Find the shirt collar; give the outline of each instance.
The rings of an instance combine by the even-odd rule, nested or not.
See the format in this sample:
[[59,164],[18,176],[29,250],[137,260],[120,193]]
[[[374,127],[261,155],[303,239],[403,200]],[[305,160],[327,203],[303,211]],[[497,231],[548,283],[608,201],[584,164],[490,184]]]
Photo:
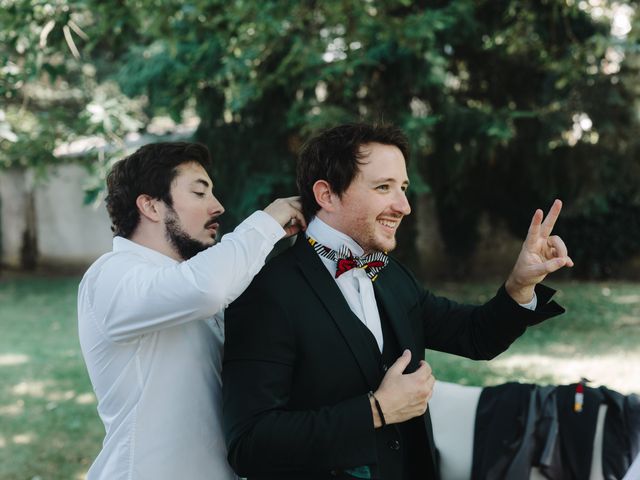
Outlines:
[[359,256],[363,255],[364,251],[358,243],[346,234],[335,229],[320,219],[316,215],[309,223],[306,231],[307,235],[311,237],[323,245],[334,250],[338,250],[342,245],[346,245],[350,249],[354,256]]
[[155,264],[168,266],[180,263],[174,259],[157,251],[120,236],[113,237],[113,252],[130,252],[138,255],[146,259]]

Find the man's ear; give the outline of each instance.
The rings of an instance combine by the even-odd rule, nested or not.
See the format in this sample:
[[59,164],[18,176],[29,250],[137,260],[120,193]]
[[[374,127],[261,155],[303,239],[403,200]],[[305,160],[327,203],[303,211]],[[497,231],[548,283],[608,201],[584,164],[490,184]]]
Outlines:
[[338,197],[332,190],[330,184],[325,180],[319,180],[314,183],[313,187],[313,191],[315,199],[320,208],[328,212],[332,212],[335,208]]
[[159,200],[155,199],[150,196],[146,194],[142,194],[137,197],[136,201],[136,205],[141,215],[153,222],[159,222],[161,219],[161,215],[159,210],[158,205]]

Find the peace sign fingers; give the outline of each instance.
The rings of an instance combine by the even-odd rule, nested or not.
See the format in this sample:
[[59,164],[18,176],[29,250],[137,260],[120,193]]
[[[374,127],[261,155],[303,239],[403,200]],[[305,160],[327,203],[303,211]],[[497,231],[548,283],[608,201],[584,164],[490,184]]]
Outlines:
[[542,210],[537,209],[534,214],[522,249],[514,267],[505,285],[510,296],[519,303],[526,303],[533,297],[535,285],[542,281],[547,274],[564,267],[570,267],[574,265],[572,260],[568,255],[567,247],[559,236],[551,234],[562,207],[562,202],[556,198],[545,218]]
[[540,231],[540,235],[544,238],[548,238],[551,233],[562,208],[562,200],[556,199],[550,209],[546,217],[541,225]]
[[537,209],[534,214],[526,237],[524,245],[529,251],[535,247],[540,236],[543,214],[542,210]]

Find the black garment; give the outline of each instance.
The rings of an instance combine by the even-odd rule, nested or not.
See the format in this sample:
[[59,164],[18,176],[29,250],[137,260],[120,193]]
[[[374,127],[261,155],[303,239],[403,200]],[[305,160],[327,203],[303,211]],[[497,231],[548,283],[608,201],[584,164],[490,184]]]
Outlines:
[[[558,424],[555,391],[554,387],[538,387],[528,384],[508,383],[498,386],[484,388],[478,402],[475,426],[472,478],[491,480],[513,480],[528,479],[532,465],[542,466],[549,475],[559,475],[550,478],[566,478],[558,461],[560,445],[558,439]],[[585,459],[587,476],[581,478],[588,478],[590,462]]]
[[472,478],[514,480],[529,478],[531,467],[536,466],[545,477],[552,480],[580,480],[589,478],[593,453],[593,444],[600,405],[604,403],[608,407],[605,419],[602,458],[604,479],[610,480],[622,478],[640,449],[640,398],[636,395],[625,396],[604,387],[596,388],[585,387],[582,412],[574,412],[576,385],[541,387],[529,384],[509,383],[483,389],[478,403],[475,428]]
[[[585,407],[589,403],[595,405],[596,410],[601,404],[607,404],[607,411],[605,419],[602,458],[603,474],[605,479],[610,480],[622,478],[635,458],[640,452],[640,398],[637,394],[626,395],[616,392],[605,387],[593,388],[585,387]],[[584,427],[580,427],[579,423],[584,423],[586,419],[581,419],[580,414],[576,414],[571,411],[576,384],[558,387],[558,400],[560,427],[562,432],[579,432],[575,436],[582,436],[587,437]],[[580,461],[570,444],[570,435],[562,435],[563,452],[565,451],[572,466]],[[590,435],[591,445],[593,440],[593,435]],[[582,442],[586,441],[583,437]]]
[[[399,434],[399,448],[402,454],[401,470],[397,472],[388,472],[380,478],[393,479],[413,480],[418,479],[429,480],[436,477],[431,476],[437,469],[435,463],[435,452],[429,449],[425,450],[424,446],[428,444],[428,438],[434,438],[429,418],[427,423],[422,417],[416,417],[400,424],[383,427],[387,429],[394,428]],[[384,372],[395,362],[402,353],[400,346],[397,341],[384,306],[378,303],[384,342],[382,356],[383,360]],[[396,449],[396,444],[388,442],[378,445],[378,453],[386,448],[392,450]]]
[[[427,440],[426,426],[422,418],[415,418],[406,422],[384,426],[376,430],[377,464],[371,466],[374,478],[401,480],[413,480],[417,479],[428,480],[432,479],[431,474],[436,470],[432,464],[433,460],[432,452],[425,451],[424,446]],[[359,322],[363,336],[367,338],[373,355],[379,357],[379,381],[381,382],[387,370],[398,358],[402,353],[383,305],[378,302],[378,309],[380,316],[383,338],[383,350],[381,354],[376,340],[371,332],[363,323]]]
[[[252,479],[282,479],[333,478],[345,470],[364,465],[374,465],[380,471],[387,472],[387,456],[379,455],[380,435],[374,427],[367,391],[376,391],[381,380],[380,354],[372,350],[370,338],[362,335],[362,323],[352,312],[330,273],[304,237],[299,237],[295,245],[267,264],[244,293],[225,312],[226,338],[223,371],[224,428],[232,467],[241,475]],[[554,291],[540,285],[536,290],[540,307],[534,312],[521,308],[502,289],[484,306],[461,305],[425,291],[402,265],[392,258],[373,284],[376,298],[386,314],[400,351],[409,348],[413,356],[407,372],[415,371],[427,347],[476,359],[489,359],[504,351],[525,329],[563,311],[555,302],[548,302]],[[428,412],[415,421],[424,434],[416,449],[436,457]],[[438,478],[433,458],[425,478]],[[382,480],[398,480],[385,474]]]

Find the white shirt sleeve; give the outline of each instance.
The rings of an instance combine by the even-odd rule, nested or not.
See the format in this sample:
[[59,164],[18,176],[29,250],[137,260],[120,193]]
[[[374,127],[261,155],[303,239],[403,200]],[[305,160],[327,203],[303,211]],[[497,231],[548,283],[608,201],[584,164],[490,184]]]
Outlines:
[[639,453],[633,462],[622,480],[631,480],[640,478],[640,453]]
[[88,299],[98,326],[108,338],[114,341],[126,341],[136,336],[159,329],[171,327],[185,322],[204,319],[223,309],[240,295],[263,266],[266,258],[276,242],[285,235],[284,229],[266,212],[258,211],[251,215],[232,232],[223,236],[219,243],[199,253],[191,259],[178,263],[162,265],[128,252],[116,255],[107,260],[97,272],[87,293],[93,297]]
[[522,307],[531,310],[535,310],[537,306],[537,296],[535,292],[534,293],[532,300],[530,302],[523,304],[518,304]]

